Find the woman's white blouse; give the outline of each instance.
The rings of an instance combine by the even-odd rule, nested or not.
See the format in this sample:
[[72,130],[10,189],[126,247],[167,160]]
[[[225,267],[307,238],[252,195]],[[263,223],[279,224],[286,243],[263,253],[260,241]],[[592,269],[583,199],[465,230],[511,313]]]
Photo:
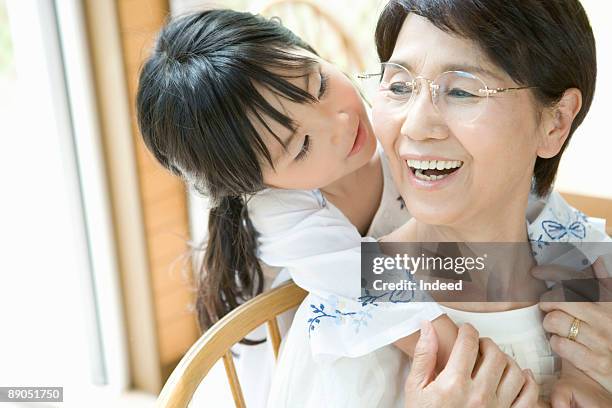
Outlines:
[[[271,408],[308,407],[404,407],[403,383],[409,371],[410,361],[402,352],[390,345],[381,347],[355,358],[317,359],[309,351],[313,346],[307,322],[313,311],[307,299],[297,310],[293,324],[285,340],[273,379],[267,406]],[[557,193],[553,193],[545,200],[531,199],[527,219],[528,234],[538,264],[548,263],[567,264],[575,259],[592,261],[610,250],[610,239],[605,233],[604,224],[598,220],[589,218],[569,205]],[[552,351],[542,326],[542,313],[537,305],[505,312],[482,313],[464,312],[438,306],[458,324],[468,322],[474,325],[481,335],[490,337],[524,369],[529,367],[534,373],[543,398],[550,393],[552,382],[558,374],[559,363],[558,358]],[[572,251],[579,251],[577,256],[565,257]],[[382,312],[371,318],[387,318]],[[553,242],[564,242],[569,245],[549,245]],[[330,329],[339,326],[329,325]]]

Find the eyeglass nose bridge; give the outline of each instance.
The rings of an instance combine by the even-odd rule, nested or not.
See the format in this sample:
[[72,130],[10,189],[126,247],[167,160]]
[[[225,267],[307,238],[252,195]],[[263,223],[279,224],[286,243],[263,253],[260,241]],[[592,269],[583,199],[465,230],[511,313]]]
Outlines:
[[441,86],[434,81],[423,76],[417,76],[413,78],[412,85],[416,95],[420,94],[422,86],[422,82],[425,82],[428,86],[432,104],[437,108],[437,100],[439,92],[440,87]]

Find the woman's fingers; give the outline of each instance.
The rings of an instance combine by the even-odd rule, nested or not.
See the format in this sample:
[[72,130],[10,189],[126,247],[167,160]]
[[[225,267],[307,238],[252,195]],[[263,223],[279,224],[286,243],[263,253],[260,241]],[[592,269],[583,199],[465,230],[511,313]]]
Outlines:
[[600,283],[600,287],[603,288],[605,293],[600,296],[600,301],[608,301],[608,302],[612,300],[612,270],[609,268],[612,268],[612,254],[608,254],[599,258],[592,264],[595,275],[598,279]]
[[594,272],[590,268],[580,271],[575,270],[567,267],[556,265],[536,265],[531,270],[532,275],[536,278],[542,280],[558,282],[560,281],[584,278],[594,278]]
[[[563,338],[568,336],[574,317],[560,310],[554,310],[546,314],[543,321],[543,328],[548,332]],[[578,334],[575,339],[575,342],[579,343],[594,351],[601,352],[607,348],[607,341],[589,324],[585,321],[582,321],[579,327]]]
[[419,339],[415,347],[414,356],[411,367],[410,372],[406,381],[405,388],[407,395],[412,395],[410,393],[423,388],[433,379],[438,349],[438,341],[436,333],[430,321],[423,321],[421,324],[421,331]]
[[608,392],[597,384],[573,384],[571,380],[567,380],[561,379],[554,384],[552,389],[550,401],[553,408],[596,407],[608,407],[612,406],[612,394]]
[[470,378],[478,355],[479,345],[478,331],[473,326],[468,323],[465,323],[460,326],[458,330],[458,335],[450,355],[447,365],[448,370],[443,371],[453,372],[463,377]]
[[542,296],[541,301],[571,301],[600,302],[608,302],[612,301],[612,276],[610,269],[612,266],[612,253],[598,258],[593,264],[582,270],[578,271],[565,267],[557,265],[542,265],[532,268],[531,273],[535,278],[543,280],[556,282],[554,290],[548,291]]
[[554,408],[572,408],[573,395],[572,388],[566,381],[557,381],[553,386],[550,401],[551,399],[551,406]]
[[475,369],[472,375],[474,381],[477,386],[484,390],[486,395],[495,394],[508,361],[507,355],[489,338],[481,338],[479,342],[480,346],[480,357],[477,362]]
[[560,310],[583,321],[590,322],[596,322],[602,317],[602,311],[597,304],[589,302],[562,302],[557,301],[553,302],[540,302],[539,305],[540,309],[545,312],[549,312],[553,310]]
[[593,351],[581,344],[556,335],[553,335],[550,339],[550,343],[553,350],[562,358],[567,360],[590,377],[609,390],[612,389],[612,353],[609,352],[599,353]]
[[608,278],[612,278],[612,254],[606,254],[597,258],[590,266],[578,271],[572,268],[559,265],[536,265],[531,270],[532,275],[538,279],[557,282],[567,280],[589,278],[595,278],[604,280],[604,283],[609,283]]
[[506,368],[502,376],[497,389],[498,405],[501,406],[510,406],[519,394],[525,383],[527,377],[514,360],[510,357],[506,355],[507,361]]
[[539,390],[539,386],[536,382],[532,372],[528,368],[522,372],[525,378],[525,382],[519,394],[514,402],[511,406],[513,408],[532,408],[538,406]]

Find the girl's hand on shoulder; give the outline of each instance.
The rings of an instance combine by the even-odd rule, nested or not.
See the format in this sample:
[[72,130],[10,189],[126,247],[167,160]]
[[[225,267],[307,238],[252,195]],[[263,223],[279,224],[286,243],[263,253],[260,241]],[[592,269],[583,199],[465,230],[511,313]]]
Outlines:
[[532,374],[520,369],[514,360],[501,351],[497,345],[489,339],[479,339],[477,331],[470,324],[463,324],[460,328],[447,365],[436,378],[435,369],[438,346],[437,336],[430,322],[424,322],[421,331],[421,336],[416,346],[411,370],[405,384],[406,408],[427,407],[464,408],[464,407],[531,408],[538,406],[539,387]]

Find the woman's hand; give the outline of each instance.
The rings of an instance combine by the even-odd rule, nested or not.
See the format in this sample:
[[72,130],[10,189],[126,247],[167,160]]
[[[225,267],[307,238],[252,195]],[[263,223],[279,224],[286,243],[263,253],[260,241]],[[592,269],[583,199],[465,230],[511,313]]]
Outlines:
[[612,395],[599,384],[580,370],[564,359],[560,379],[554,383],[551,395],[551,404],[553,408],[599,408],[612,407]]
[[489,339],[478,339],[478,332],[469,324],[460,325],[457,338],[446,366],[436,378],[434,372],[438,347],[437,335],[430,322],[423,322],[421,335],[417,343],[411,369],[405,385],[406,408],[419,407],[443,407],[447,408],[482,407],[500,407],[527,408],[538,406],[539,387],[530,372],[521,370],[513,360],[499,349],[497,345]]
[[[562,289],[558,288],[544,294],[541,299],[540,308],[546,313],[543,323],[544,329],[553,335],[550,339],[551,348],[561,357],[566,360],[603,386],[608,392],[612,394],[612,302],[607,301],[597,302],[577,302],[547,301],[557,296]],[[593,265],[593,274],[599,295],[599,299],[610,300],[612,295],[612,284],[603,262],[599,258]],[[534,267],[533,276],[545,280],[559,281],[576,280],[574,276],[558,267],[549,266]],[[569,335],[573,324],[574,336]],[[562,291],[567,292],[566,286]]]

